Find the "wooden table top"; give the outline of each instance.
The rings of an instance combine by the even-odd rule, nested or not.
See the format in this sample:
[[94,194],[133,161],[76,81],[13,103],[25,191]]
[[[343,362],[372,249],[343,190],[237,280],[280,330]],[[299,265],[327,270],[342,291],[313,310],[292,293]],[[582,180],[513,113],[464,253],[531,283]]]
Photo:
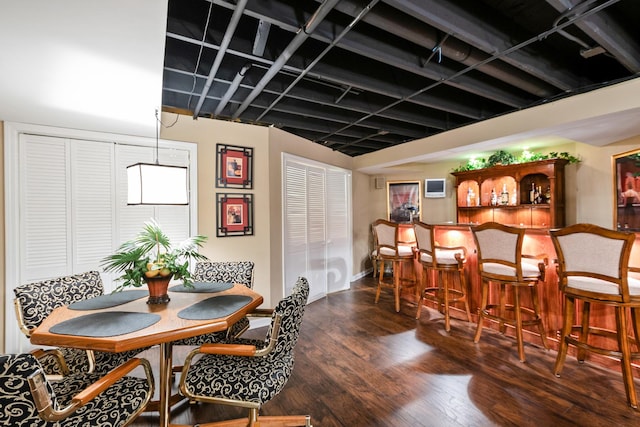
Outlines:
[[[171,301],[166,304],[150,305],[146,303],[148,297],[143,297],[127,303],[108,308],[93,310],[75,310],[65,307],[56,308],[32,334],[30,339],[33,344],[61,347],[68,347],[113,352],[119,352],[136,349],[208,333],[225,330],[244,316],[262,304],[264,298],[242,284],[235,284],[232,288],[221,292],[209,293],[169,292]],[[121,335],[102,337],[67,335],[50,332],[50,328],[65,321],[90,314],[107,312],[109,311],[120,311],[142,313],[154,313],[160,316],[160,320],[155,324],[137,331]],[[251,297],[250,302],[242,308],[227,316],[215,319],[201,320],[188,320],[178,317],[178,313],[183,309],[206,299],[225,295],[245,295]]]

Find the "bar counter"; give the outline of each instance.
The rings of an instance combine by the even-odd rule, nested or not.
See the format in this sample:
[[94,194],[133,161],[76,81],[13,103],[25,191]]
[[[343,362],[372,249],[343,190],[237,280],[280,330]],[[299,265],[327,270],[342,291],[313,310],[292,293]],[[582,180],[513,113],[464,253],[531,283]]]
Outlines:
[[[546,254],[548,261],[544,283],[539,286],[539,299],[542,317],[550,348],[554,350],[558,350],[558,338],[562,325],[562,310],[563,298],[558,286],[558,280],[555,261],[557,257],[548,229],[544,228],[527,228],[523,244],[523,254],[533,255]],[[481,281],[478,271],[476,247],[471,230],[471,224],[458,224],[449,223],[435,225],[435,238],[438,245],[443,246],[463,246],[467,248],[467,260],[465,271],[468,289],[468,298],[473,321],[477,322],[477,314],[481,301]],[[592,323],[603,328],[615,330],[615,318],[613,308],[594,303],[591,310]],[[597,355],[589,354],[587,359],[614,369],[619,369],[619,362],[609,360]],[[635,266],[640,266],[640,240],[636,232],[636,242],[632,251],[630,265]],[[541,341],[537,334],[529,332],[525,327],[524,340],[537,346],[541,346]],[[451,306],[452,317],[459,319],[465,319],[464,307],[460,304]],[[521,292],[523,306],[531,306],[531,300],[528,292]],[[416,261],[416,273],[420,280],[422,275],[422,265]],[[498,325],[494,322],[488,322],[485,326],[498,331]],[[515,337],[513,328],[507,328],[507,336]],[[424,302],[428,306],[435,309],[435,305],[429,302]],[[611,348],[616,348],[616,343],[609,341]],[[576,320],[581,309],[578,305]],[[491,293],[496,291],[492,285]],[[577,319],[573,324],[578,324]]]

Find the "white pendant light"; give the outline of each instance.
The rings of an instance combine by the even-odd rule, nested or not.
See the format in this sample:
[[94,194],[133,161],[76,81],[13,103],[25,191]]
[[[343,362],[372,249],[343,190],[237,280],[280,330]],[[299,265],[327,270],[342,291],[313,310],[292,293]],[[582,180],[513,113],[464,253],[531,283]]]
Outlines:
[[158,112],[156,109],[156,160],[155,164],[147,163],[137,163],[127,167],[127,178],[128,190],[127,205],[188,205],[188,167],[165,165],[159,164],[158,155],[158,146],[159,142],[158,127]]

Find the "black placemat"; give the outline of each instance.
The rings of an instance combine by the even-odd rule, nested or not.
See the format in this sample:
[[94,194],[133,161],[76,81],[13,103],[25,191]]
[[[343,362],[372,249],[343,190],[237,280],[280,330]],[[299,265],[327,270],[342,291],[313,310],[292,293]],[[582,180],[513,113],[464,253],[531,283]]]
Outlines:
[[168,290],[172,292],[201,293],[210,293],[219,292],[233,288],[233,283],[213,282],[193,282],[194,287],[192,288],[183,286],[182,284],[172,286]]
[[129,333],[146,328],[160,321],[161,315],[150,313],[127,312],[115,311],[108,312],[92,313],[62,322],[50,328],[51,333],[68,335],[94,337],[105,337],[121,335]]
[[248,304],[253,299],[249,296],[243,295],[221,295],[223,296],[212,297],[197,303],[182,310],[178,313],[178,317],[189,320],[201,320],[214,319],[226,316],[238,310]]
[[147,290],[131,290],[129,291],[115,292],[111,294],[102,295],[89,299],[75,302],[68,306],[69,309],[78,310],[95,310],[113,307],[124,304],[149,295]]

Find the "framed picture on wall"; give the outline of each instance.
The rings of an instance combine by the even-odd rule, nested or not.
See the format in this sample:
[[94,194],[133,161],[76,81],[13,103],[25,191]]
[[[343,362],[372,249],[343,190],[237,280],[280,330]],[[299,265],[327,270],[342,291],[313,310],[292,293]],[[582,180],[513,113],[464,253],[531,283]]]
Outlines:
[[216,144],[217,157],[216,164],[216,187],[221,188],[230,188],[253,189],[253,148],[220,144]]
[[614,196],[614,227],[619,230],[628,231],[640,231],[640,150],[634,150],[613,156]]
[[240,194],[216,193],[217,218],[216,237],[241,236],[254,235],[253,216],[253,194]]
[[413,222],[414,219],[421,219],[422,211],[421,201],[422,191],[422,185],[421,181],[387,181],[387,197],[388,201],[387,208],[389,221],[400,223],[404,223]]

